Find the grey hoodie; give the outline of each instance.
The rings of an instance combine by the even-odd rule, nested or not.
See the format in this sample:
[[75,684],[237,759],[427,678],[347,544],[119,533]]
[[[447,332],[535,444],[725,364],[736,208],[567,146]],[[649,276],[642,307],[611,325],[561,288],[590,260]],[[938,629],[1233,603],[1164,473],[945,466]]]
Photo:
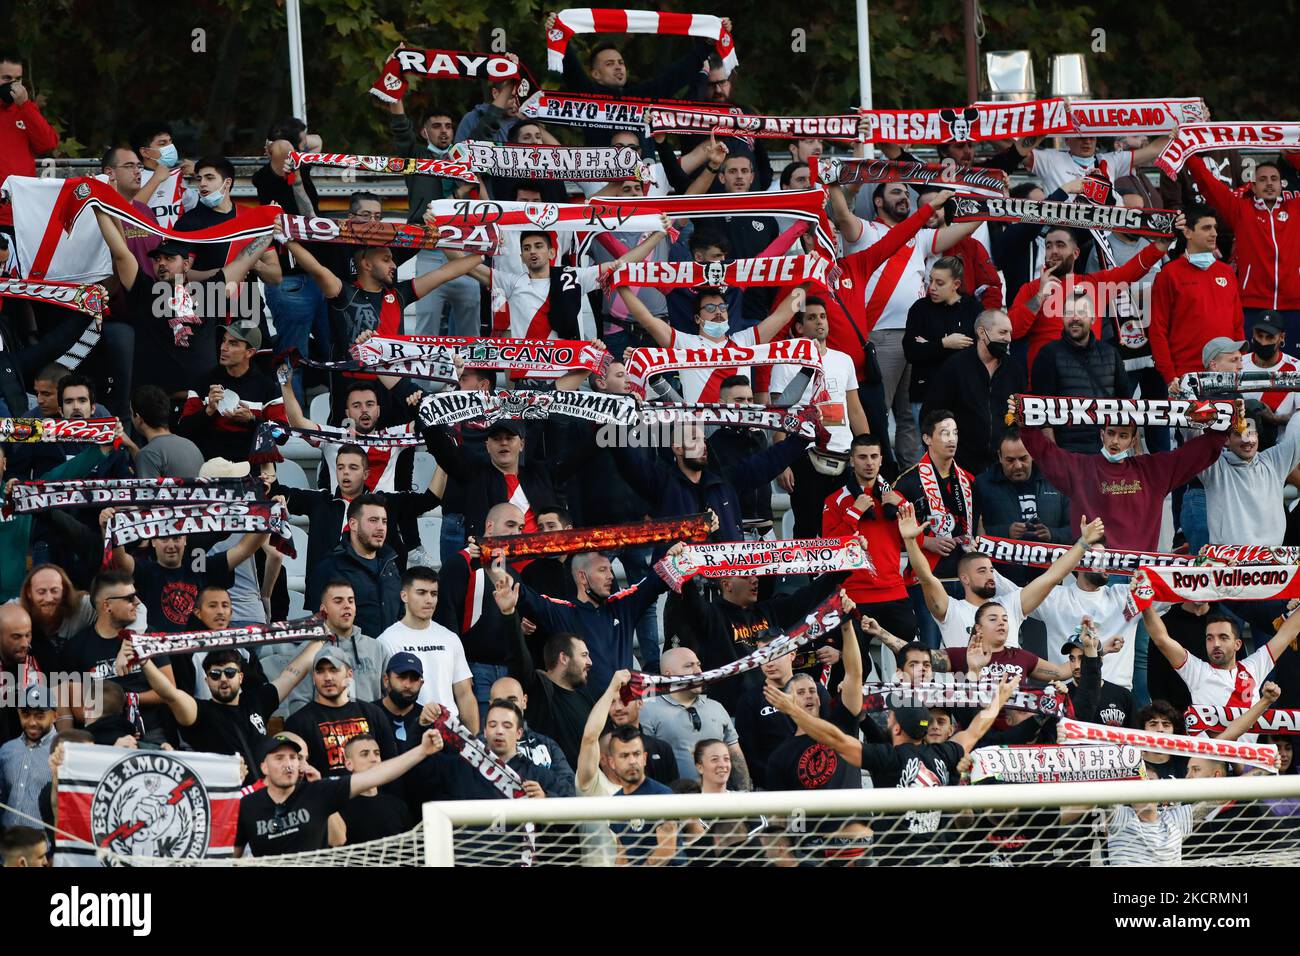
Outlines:
[[1218,460],[1200,475],[1206,494],[1209,539],[1212,543],[1274,546],[1282,544],[1286,528],[1286,514],[1283,502],[1284,480],[1300,461],[1300,415],[1292,418],[1276,445],[1247,461],[1225,448]]
[[[383,696],[382,681],[383,669],[387,656],[376,638],[367,636],[354,626],[350,635],[338,639],[337,648],[352,667],[353,683],[349,691],[349,698],[354,701],[375,701]],[[268,680],[274,680],[301,649],[302,643],[266,644],[258,654]],[[285,717],[313,698],[315,691],[312,677],[309,671],[285,698],[275,712],[275,716]]]

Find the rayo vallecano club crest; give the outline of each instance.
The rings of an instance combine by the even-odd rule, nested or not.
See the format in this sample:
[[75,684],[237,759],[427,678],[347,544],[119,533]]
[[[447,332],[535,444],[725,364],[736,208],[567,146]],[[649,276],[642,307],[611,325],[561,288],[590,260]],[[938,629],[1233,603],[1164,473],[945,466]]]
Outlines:
[[122,855],[177,858],[191,858],[204,856],[208,846],[211,804],[207,791],[198,775],[183,762],[167,753],[142,751],[125,757],[110,768],[96,788],[91,801],[91,832],[96,845]]

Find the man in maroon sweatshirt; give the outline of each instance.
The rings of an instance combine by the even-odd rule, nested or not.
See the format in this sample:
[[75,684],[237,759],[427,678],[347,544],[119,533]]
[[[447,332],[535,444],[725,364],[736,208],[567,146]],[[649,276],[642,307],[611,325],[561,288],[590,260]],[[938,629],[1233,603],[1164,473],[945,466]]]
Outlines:
[[[1070,499],[1072,533],[1078,534],[1081,514],[1101,518],[1106,526],[1107,546],[1115,549],[1153,551],[1157,549],[1164,496],[1204,470],[1219,458],[1227,437],[1227,432],[1207,432],[1172,451],[1153,454],[1137,454],[1137,428],[1133,426],[1107,426],[1101,430],[1102,451],[1098,454],[1082,454],[1061,450],[1037,428],[1025,427],[1020,432],[1023,443],[1050,483]],[[1008,408],[1014,412],[1014,395],[1009,401]]]

